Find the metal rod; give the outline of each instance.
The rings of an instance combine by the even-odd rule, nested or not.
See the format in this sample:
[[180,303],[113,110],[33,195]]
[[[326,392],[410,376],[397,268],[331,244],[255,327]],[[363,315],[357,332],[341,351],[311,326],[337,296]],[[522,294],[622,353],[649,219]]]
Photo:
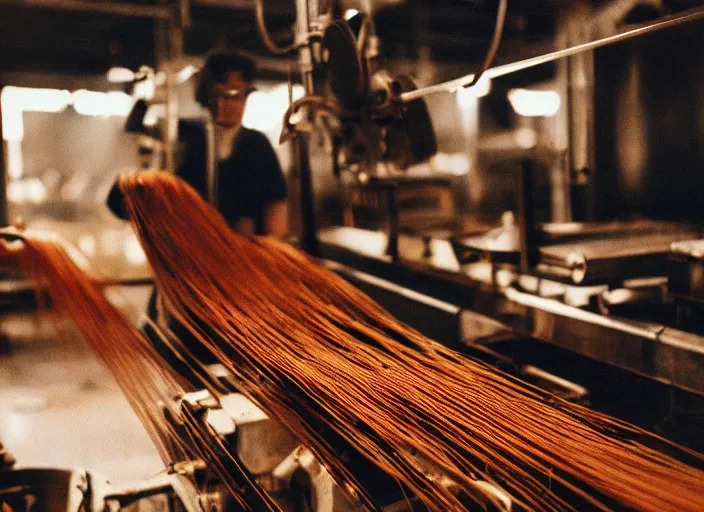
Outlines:
[[[543,55],[495,67],[488,70],[484,73],[491,78],[495,78],[540,65],[565,57],[574,55],[627,40],[649,33],[691,22],[704,18],[704,8],[699,8],[692,12],[641,26],[615,35]],[[453,80],[402,94],[399,99],[405,103],[434,94],[456,91],[460,87],[470,84],[474,77],[473,73]]]
[[[1,118],[2,120],[2,109],[0,104],[0,228],[9,224],[8,214],[8,201],[7,197],[8,177],[6,155],[6,144],[4,139]],[[2,90],[2,86],[0,86],[0,94]]]
[[174,18],[175,13],[170,7],[127,3],[111,3],[96,1],[68,0],[0,0],[0,5],[5,5],[21,7],[28,7],[78,11],[87,12],[94,12],[136,18],[149,18],[165,20],[170,20]]
[[297,132],[293,140],[295,154],[295,165],[300,181],[300,202],[302,221],[301,246],[305,252],[312,256],[316,257],[320,256],[320,247],[317,235],[317,223],[314,200],[312,177],[312,170],[310,165],[309,152],[309,137],[307,133]]
[[535,228],[535,210],[533,185],[534,181],[534,173],[535,163],[532,159],[527,159],[522,162],[518,180],[518,189],[517,200],[518,204],[519,236],[521,258],[520,259],[520,266],[521,272],[526,273],[536,264],[537,246]]
[[177,164],[176,161],[176,152],[178,144],[178,133],[179,111],[178,96],[176,88],[176,70],[182,65],[183,55],[183,29],[179,26],[170,22],[166,29],[168,32],[168,55],[166,65],[166,88],[167,98],[166,113],[167,127],[166,148],[166,169],[170,172],[175,173]]

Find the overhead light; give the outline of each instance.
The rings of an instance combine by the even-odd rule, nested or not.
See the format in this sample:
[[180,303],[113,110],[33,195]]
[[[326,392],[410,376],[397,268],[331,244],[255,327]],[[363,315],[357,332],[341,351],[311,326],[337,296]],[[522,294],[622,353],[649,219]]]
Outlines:
[[165,105],[150,105],[144,117],[143,121],[143,125],[147,127],[152,127],[157,125],[159,118],[165,118]]
[[154,98],[156,88],[157,84],[153,77],[149,77],[145,79],[136,83],[133,88],[133,96],[136,98],[140,98],[150,100]]
[[359,11],[356,9],[347,9],[345,12],[344,16],[345,20],[349,20],[358,14],[359,14]]
[[127,68],[123,67],[113,67],[108,70],[107,74],[107,78],[108,82],[113,83],[128,83],[134,81],[135,77],[135,73],[131,70]]
[[189,64],[176,73],[176,83],[179,84],[185,83],[187,81],[198,71],[197,67],[191,64]]
[[106,93],[86,90],[78,90],[73,93],[73,107],[79,114],[93,116],[102,116],[106,117],[115,116],[125,117],[130,113],[134,101],[132,97],[124,93],[115,91]]
[[3,139],[21,141],[24,135],[23,112],[27,111],[56,113],[65,110],[72,100],[70,91],[64,90],[41,88],[32,88],[7,86],[2,89],[0,100],[2,113]]
[[544,91],[521,89],[514,89],[508,92],[508,98],[514,111],[518,114],[525,117],[551,117],[557,114],[561,105],[561,97],[557,92],[548,90]]
[[2,97],[3,107],[15,108],[23,111],[46,112],[62,112],[71,102],[71,93],[66,90],[39,88],[32,88],[8,86],[2,89]]
[[[249,94],[246,104],[242,121],[243,126],[260,131],[268,135],[272,139],[280,132],[283,116],[289,106],[288,88],[288,84],[282,84],[267,91],[258,90]],[[292,96],[294,101],[300,98],[305,94],[302,86],[297,84],[293,86]]]

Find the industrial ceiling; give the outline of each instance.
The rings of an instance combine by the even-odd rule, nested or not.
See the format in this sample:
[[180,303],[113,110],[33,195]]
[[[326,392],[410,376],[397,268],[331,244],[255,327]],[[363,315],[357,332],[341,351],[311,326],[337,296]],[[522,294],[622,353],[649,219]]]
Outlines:
[[[29,71],[48,73],[101,73],[116,65],[136,69],[140,64],[155,64],[155,27],[158,22],[151,15],[165,5],[147,1],[111,2],[96,0],[0,0],[0,72]],[[384,53],[389,59],[416,59],[426,47],[432,61],[462,63],[469,69],[481,60],[493,30],[496,2],[485,0],[408,0],[400,2],[376,3],[377,30],[384,44]],[[185,55],[201,55],[216,46],[230,46],[263,55],[267,54],[256,32],[252,2],[248,0],[193,0],[190,6],[191,23],[184,35]],[[550,45],[555,31],[556,11],[569,4],[570,0],[511,0],[499,62],[502,56],[532,53],[531,46]],[[270,32],[283,44],[290,40],[295,14],[295,2],[291,0],[266,0],[266,19]],[[663,0],[665,12],[677,12],[704,2],[700,0]]]

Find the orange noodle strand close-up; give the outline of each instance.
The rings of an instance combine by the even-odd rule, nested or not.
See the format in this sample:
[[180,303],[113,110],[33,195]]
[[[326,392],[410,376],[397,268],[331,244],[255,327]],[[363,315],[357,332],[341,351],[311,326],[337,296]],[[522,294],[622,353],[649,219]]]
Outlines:
[[[125,175],[119,180],[128,213],[151,265],[162,302],[170,315],[231,372],[239,390],[285,427],[321,461],[338,483],[369,509],[378,507],[363,485],[364,475],[347,462],[353,452],[395,480],[403,489],[433,511],[466,510],[463,494],[481,503],[489,500],[475,484],[480,478],[504,488],[521,508],[544,511],[625,508],[658,511],[704,510],[704,472],[648,446],[667,442],[639,429],[599,413],[569,403],[519,381],[491,367],[455,353],[394,319],[365,295],[294,248],[272,239],[241,236],[231,231],[223,219],[188,185],[168,173],[147,172]],[[430,475],[421,459],[455,482],[460,493]],[[702,457],[669,443],[667,449],[700,464]]]

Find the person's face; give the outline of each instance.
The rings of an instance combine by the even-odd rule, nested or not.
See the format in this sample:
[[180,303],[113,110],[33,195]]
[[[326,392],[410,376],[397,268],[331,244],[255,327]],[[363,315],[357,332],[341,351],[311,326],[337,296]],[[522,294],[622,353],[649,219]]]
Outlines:
[[242,120],[249,84],[245,82],[240,73],[236,71],[232,71],[227,74],[225,78],[225,82],[215,82],[214,89],[216,103],[215,116],[215,122],[219,125],[228,127],[239,126]]

